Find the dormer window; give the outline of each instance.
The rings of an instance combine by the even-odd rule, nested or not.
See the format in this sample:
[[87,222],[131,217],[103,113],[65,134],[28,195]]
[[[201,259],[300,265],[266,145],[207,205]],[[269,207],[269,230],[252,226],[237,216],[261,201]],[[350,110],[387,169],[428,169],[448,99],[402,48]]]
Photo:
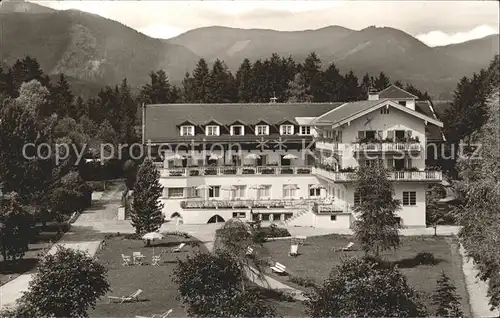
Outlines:
[[209,125],[205,127],[206,132],[206,136],[219,136],[220,132],[220,127],[216,125]]
[[269,135],[269,126],[267,125],[256,125],[255,130],[256,135]]
[[232,125],[230,129],[230,134],[234,136],[243,136],[244,134],[244,126],[242,125]]
[[294,126],[292,125],[281,125],[280,128],[280,134],[283,135],[293,135],[294,133]]
[[180,126],[180,135],[183,136],[194,136],[194,127],[195,126],[191,125]]
[[311,126],[300,126],[300,135],[311,135]]

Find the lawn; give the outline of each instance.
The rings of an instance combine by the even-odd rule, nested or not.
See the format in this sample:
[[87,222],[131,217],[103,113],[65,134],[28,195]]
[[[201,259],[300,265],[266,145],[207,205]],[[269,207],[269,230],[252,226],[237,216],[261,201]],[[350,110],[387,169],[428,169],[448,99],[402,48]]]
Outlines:
[[[197,242],[197,240],[184,238],[176,236],[168,236],[159,243],[153,242],[151,247],[145,247],[142,240],[125,239],[122,235],[106,238],[106,248],[98,253],[99,261],[108,268],[108,279],[112,291],[102,299],[98,300],[96,308],[88,313],[92,317],[121,317],[150,316],[154,314],[160,314],[170,309],[174,309],[172,317],[186,317],[187,313],[182,307],[180,301],[176,298],[178,294],[176,285],[172,282],[171,275],[177,263],[177,258],[182,259],[198,250],[204,252],[206,250],[203,244],[193,247],[188,245],[179,253],[167,253],[163,256],[161,266],[150,266],[153,253],[158,254],[164,249],[169,250],[183,241]],[[278,300],[276,294],[271,292],[268,300],[278,307],[279,313],[285,316],[292,316],[296,317],[304,315],[304,309],[301,302]],[[141,302],[123,303],[108,303],[108,296],[121,296],[131,294],[140,288],[144,291],[140,297]],[[140,252],[145,255],[145,265],[139,266],[123,266],[121,254],[132,255],[132,252]]]
[[[436,286],[436,281],[442,270],[449,276],[456,286],[458,294],[462,297],[462,307],[466,316],[471,316],[468,301],[468,296],[463,276],[461,256],[458,252],[458,239],[450,237],[442,237],[423,236],[419,237],[401,237],[402,244],[398,250],[383,252],[382,257],[389,262],[397,263],[401,271],[407,278],[409,284],[422,294],[425,305],[432,312],[434,308],[431,303],[430,296]],[[299,248],[299,256],[294,258],[287,255],[290,249],[290,240],[280,240],[265,243],[261,251],[262,255],[285,265],[291,276],[313,279],[317,283],[321,283],[327,277],[334,266],[340,263],[341,258],[346,257],[363,256],[364,252],[359,249],[359,245],[355,244],[355,250],[351,252],[336,252],[332,249],[342,247],[351,241],[355,241],[352,236],[328,235],[307,238],[304,245]],[[437,260],[437,265],[418,265],[414,257],[420,252],[431,252]],[[305,288],[289,281],[289,277],[270,274],[275,278],[293,287],[304,290]]]

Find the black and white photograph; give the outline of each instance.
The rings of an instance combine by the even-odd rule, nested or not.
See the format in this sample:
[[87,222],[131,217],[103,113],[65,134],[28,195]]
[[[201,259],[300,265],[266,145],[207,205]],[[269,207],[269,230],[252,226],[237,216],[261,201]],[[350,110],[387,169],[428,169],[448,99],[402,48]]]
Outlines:
[[0,0],[0,318],[65,317],[154,318],[187,317],[343,317],[393,317],[500,318],[500,3],[496,1],[226,0],[94,0]]

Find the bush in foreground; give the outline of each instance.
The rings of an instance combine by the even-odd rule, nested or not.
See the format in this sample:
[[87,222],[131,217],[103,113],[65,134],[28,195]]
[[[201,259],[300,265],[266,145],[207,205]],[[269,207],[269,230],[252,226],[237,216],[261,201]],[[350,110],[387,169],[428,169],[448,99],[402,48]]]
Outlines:
[[352,258],[344,261],[332,271],[329,277],[325,282],[307,295],[308,299],[305,303],[308,312],[311,317],[420,317],[425,316],[425,310],[416,293],[407,283],[406,279],[396,268],[382,266],[372,259]]
[[178,286],[181,301],[190,316],[199,317],[272,317],[276,316],[275,308],[267,303],[253,290],[245,290],[242,284],[244,274],[239,264],[231,254],[222,250],[219,250],[212,254],[197,253],[193,256],[189,256],[185,261],[180,260],[173,274],[173,280]]
[[87,309],[95,308],[96,300],[103,296],[110,290],[106,275],[107,269],[95,259],[80,251],[59,247],[54,255],[49,254],[41,259],[37,270],[29,284],[29,289],[18,301],[18,309],[11,315],[15,317],[87,317]]

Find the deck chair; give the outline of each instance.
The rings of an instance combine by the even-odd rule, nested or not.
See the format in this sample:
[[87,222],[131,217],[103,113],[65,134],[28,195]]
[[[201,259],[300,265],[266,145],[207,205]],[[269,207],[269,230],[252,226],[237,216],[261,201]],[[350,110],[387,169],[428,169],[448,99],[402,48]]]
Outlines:
[[349,242],[347,245],[341,248],[334,250],[337,251],[352,251],[355,244],[354,242]]
[[286,266],[277,262],[276,262],[274,266],[270,267],[272,271],[281,275],[287,274],[286,273]]
[[171,309],[166,312],[162,314],[154,314],[151,316],[136,316],[136,318],[165,318],[169,316],[173,311],[173,309]]
[[246,251],[246,255],[249,256],[253,255],[254,249],[250,246],[248,246]]
[[185,243],[180,243],[180,245],[176,247],[172,250],[172,252],[177,253],[177,252],[181,252],[182,248],[187,244]]
[[126,255],[122,254],[121,253],[122,261],[122,265],[124,266],[128,266],[132,264],[132,260],[131,256]]
[[292,244],[290,247],[289,256],[293,256],[294,257],[298,256],[298,249],[299,245],[297,244]]
[[142,265],[145,257],[141,252],[133,252],[133,261],[135,265]]
[[160,255],[156,255],[152,256],[152,265],[155,266],[160,266],[161,257],[161,253]]
[[143,291],[140,289],[137,290],[137,291],[132,294],[128,296],[116,297],[118,296],[108,296],[108,302],[111,302],[111,300],[116,301],[120,303],[128,302],[137,301],[139,300],[139,296]]

